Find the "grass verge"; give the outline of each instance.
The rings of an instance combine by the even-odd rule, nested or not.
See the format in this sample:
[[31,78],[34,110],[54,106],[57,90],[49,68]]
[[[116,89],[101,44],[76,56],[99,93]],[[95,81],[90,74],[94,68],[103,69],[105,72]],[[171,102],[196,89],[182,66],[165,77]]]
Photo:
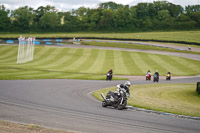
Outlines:
[[82,44],[87,45],[95,46],[110,47],[121,48],[136,49],[151,50],[163,51],[174,52],[185,53],[200,54],[200,52],[190,51],[178,50],[170,48],[166,48],[158,47],[150,45],[144,45],[134,44],[120,43],[108,42],[110,43],[106,42],[95,42],[97,41],[93,42],[94,41],[89,42],[85,41],[86,42],[82,42]]
[[[131,86],[130,91],[131,97],[128,101],[128,104],[132,106],[137,107],[154,110],[158,111],[171,113],[183,115],[193,116],[200,117],[200,96],[196,92],[196,84],[184,83],[186,84],[157,84],[139,85],[135,85]],[[100,100],[103,100],[100,95],[100,93],[104,93],[105,96],[109,90],[115,91],[116,87],[111,87],[113,88],[107,88],[93,92],[93,96]]]
[[29,36],[30,34],[37,37],[44,38],[63,38],[68,37],[72,38],[77,37],[86,37],[105,38],[111,38],[129,39],[136,39],[153,40],[172,41],[178,41],[194,43],[200,43],[200,37],[199,39],[200,33],[200,31],[175,31],[171,32],[146,32],[128,33],[85,33],[87,32],[81,33],[28,33],[24,34],[18,33],[0,33],[0,38],[15,38],[19,37],[19,35]]
[[32,124],[26,125],[28,124],[23,124],[11,122],[1,121],[0,119],[0,132],[3,133],[77,133],[74,131],[69,131],[54,129],[47,128],[38,126],[39,125]]

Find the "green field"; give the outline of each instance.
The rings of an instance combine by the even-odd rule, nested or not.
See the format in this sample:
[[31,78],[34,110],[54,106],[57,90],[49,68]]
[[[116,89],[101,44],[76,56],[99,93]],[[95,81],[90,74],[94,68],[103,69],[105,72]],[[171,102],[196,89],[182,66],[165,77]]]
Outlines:
[[[132,85],[130,89],[130,93],[131,97],[128,101],[128,104],[137,107],[154,110],[165,112],[173,113],[175,114],[179,114],[191,116],[195,116],[200,117],[200,95],[197,95],[196,90],[196,84],[153,84],[149,85]],[[108,88],[100,90],[97,91],[92,94],[99,100],[103,100],[99,94],[104,93],[105,96],[109,90],[115,91],[116,87],[111,87],[113,88]]]
[[24,34],[18,33],[0,33],[0,38],[18,38],[20,34],[21,35],[28,36],[30,35],[41,38],[61,38],[68,37],[72,38],[77,37],[88,37],[105,38],[132,39],[138,39],[155,40],[174,41],[178,41],[191,42],[200,43],[200,31],[175,31],[173,32],[147,32],[129,33],[44,33],[38,34],[40,33],[28,33]]
[[[40,46],[36,46],[35,49],[34,60],[30,62],[22,64],[16,64],[18,47],[9,45],[10,46],[0,46],[0,79],[57,79],[61,78],[72,79],[105,79],[105,75],[109,69],[113,69],[115,75],[145,75],[145,74],[149,68],[153,73],[155,70],[159,70],[160,74],[163,75],[169,70],[171,71],[173,75],[196,75],[200,73],[200,62],[180,57],[151,54],[136,52],[115,51],[111,50],[89,49],[63,48],[48,47]],[[114,75],[114,79],[119,79],[121,78],[116,78]]]

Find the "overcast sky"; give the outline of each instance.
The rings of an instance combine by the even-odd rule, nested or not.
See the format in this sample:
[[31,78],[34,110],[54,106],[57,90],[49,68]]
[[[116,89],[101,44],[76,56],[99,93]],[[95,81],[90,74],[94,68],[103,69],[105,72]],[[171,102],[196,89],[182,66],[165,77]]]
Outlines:
[[[99,2],[100,3],[112,1],[119,4],[127,5],[127,4],[131,6],[137,5],[138,3],[145,2],[149,2],[158,1],[156,0],[0,0],[0,4],[6,5],[5,6],[6,8],[11,10],[15,9],[19,7],[28,6],[33,8],[36,9],[40,6],[44,6],[49,5],[54,6],[61,11],[70,11],[73,9],[77,9],[82,6],[91,8],[95,8],[98,7]],[[184,7],[188,5],[200,5],[200,0],[166,0],[169,2],[180,5]]]

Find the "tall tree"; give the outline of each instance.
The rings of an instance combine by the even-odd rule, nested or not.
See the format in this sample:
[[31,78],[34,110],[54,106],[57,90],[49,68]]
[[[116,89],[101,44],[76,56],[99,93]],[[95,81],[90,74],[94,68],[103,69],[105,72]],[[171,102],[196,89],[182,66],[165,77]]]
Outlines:
[[55,12],[46,12],[40,19],[39,23],[41,28],[46,31],[56,31],[61,21],[60,22],[59,15]]
[[38,26],[40,19],[45,13],[50,12],[56,12],[57,14],[58,10],[59,9],[57,9],[53,6],[48,5],[44,7],[45,6],[42,6],[38,7],[35,11],[34,9],[35,16],[35,20],[34,20],[36,25]]
[[122,4],[118,4],[114,2],[110,2],[112,1],[108,2],[102,3],[99,4],[99,8],[104,9],[108,9],[115,10],[120,8],[124,6]]
[[193,12],[200,12],[200,5],[189,5],[185,7],[185,10],[187,14],[191,14]]
[[4,5],[0,5],[0,31],[4,31],[9,30],[10,20],[9,15],[8,17],[9,11],[8,9],[7,11]]
[[102,12],[102,9],[98,8],[100,9],[94,9],[90,11],[92,12],[90,18],[89,30],[92,30],[97,31],[99,29],[99,25]]
[[191,12],[190,18],[196,22],[199,28],[200,28],[200,12],[193,12],[192,14]]
[[124,6],[126,7],[122,7],[115,11],[114,12],[114,16],[113,23],[115,27],[115,29],[123,30],[127,30],[130,23],[130,16],[131,18],[130,13],[130,11],[128,6]]
[[34,16],[33,12],[33,8],[26,6],[25,7],[21,7],[13,11],[12,10],[11,16],[13,20],[13,23],[14,27],[17,27],[19,31],[20,30],[25,31],[29,31],[31,27],[32,26],[34,21],[33,21],[35,16]]
[[113,18],[114,14],[113,16],[113,11],[109,9],[104,9],[102,12],[102,14],[99,25],[102,31],[103,30],[108,31],[112,29],[113,27]]

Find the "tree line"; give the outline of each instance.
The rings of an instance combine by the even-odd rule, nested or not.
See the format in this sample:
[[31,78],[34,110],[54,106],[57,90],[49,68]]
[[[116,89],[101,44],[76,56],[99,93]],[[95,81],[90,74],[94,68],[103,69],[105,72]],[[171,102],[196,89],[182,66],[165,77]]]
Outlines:
[[131,32],[142,31],[165,30],[183,30],[200,29],[200,5],[189,5],[185,7],[178,5],[165,1],[155,1],[152,3],[140,3],[135,6],[123,5],[112,2],[100,3],[97,8],[89,8],[81,7],[75,10],[67,11],[60,11],[53,6],[48,5],[46,6],[41,6],[36,9],[26,6],[13,10],[8,10],[4,5],[0,5],[0,31],[5,32],[79,32],[83,31],[85,32],[90,31],[95,32],[99,31],[106,32]]

